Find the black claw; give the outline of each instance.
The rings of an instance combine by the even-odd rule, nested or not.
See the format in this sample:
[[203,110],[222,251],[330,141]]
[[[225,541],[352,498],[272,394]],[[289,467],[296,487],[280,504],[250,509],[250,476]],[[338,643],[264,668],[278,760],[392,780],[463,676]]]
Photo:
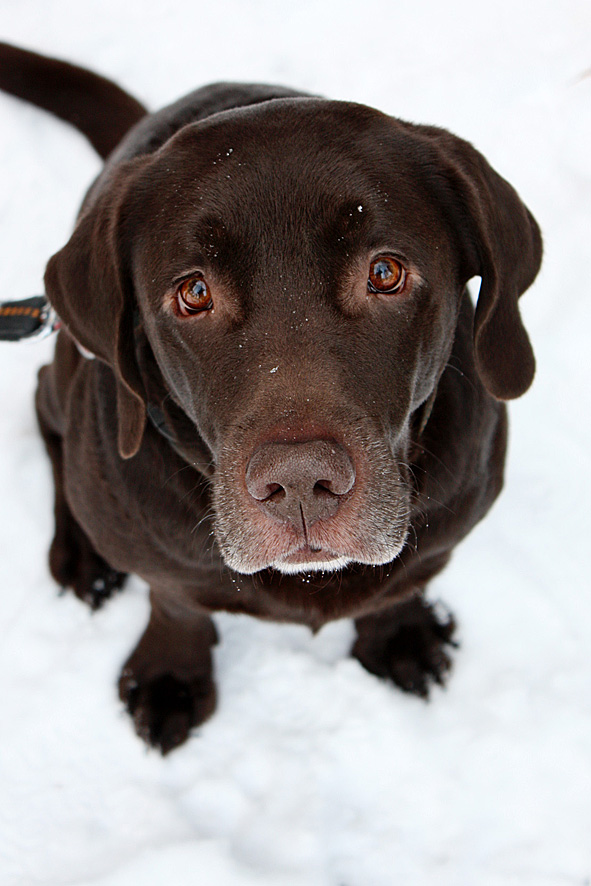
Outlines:
[[97,574],[91,584],[90,590],[85,594],[84,598],[93,611],[100,609],[104,602],[111,597],[113,593],[122,589],[127,578],[127,574],[119,572],[106,565],[103,570]]

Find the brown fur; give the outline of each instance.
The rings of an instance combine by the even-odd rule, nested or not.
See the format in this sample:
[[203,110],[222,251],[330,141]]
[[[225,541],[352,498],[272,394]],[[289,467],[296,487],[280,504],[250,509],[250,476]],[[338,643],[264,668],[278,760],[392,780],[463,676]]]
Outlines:
[[[307,624],[313,629],[345,615],[356,619],[358,637],[352,653],[370,670],[422,695],[448,670],[454,620],[442,620],[421,597],[427,582],[446,564],[454,547],[484,515],[501,489],[506,440],[506,409],[500,401],[521,395],[532,382],[535,362],[516,301],[538,273],[542,244],[536,223],[513,190],[471,145],[442,130],[405,123],[363,106],[303,96],[282,88],[220,84],[200,90],[136,124],[111,155],[87,196],[70,242],[48,262],[46,293],[64,322],[53,363],[41,371],[37,407],[56,482],[56,533],[49,559],[54,578],[96,607],[134,571],[152,586],[152,619],[121,675],[120,692],[142,737],[165,752],[178,745],[215,706],[210,649],[216,638],[210,612],[221,610]],[[37,56],[34,70],[50,65],[54,76],[43,94],[29,80],[30,54],[0,46],[0,85],[77,124],[105,156],[142,107],[102,78]],[[366,289],[371,257],[385,251],[400,256],[412,280],[403,296],[379,297]],[[213,292],[214,310],[196,317],[182,317],[174,310],[177,281],[199,269]],[[77,121],[54,95],[61,70],[76,90],[76,106],[86,109]],[[96,106],[117,122],[100,140],[84,129]],[[476,274],[483,278],[475,313],[465,285]],[[313,572],[314,564],[342,562],[336,571]],[[1,60],[9,53],[13,79],[3,78]],[[95,361],[81,357],[75,342],[97,355]]]

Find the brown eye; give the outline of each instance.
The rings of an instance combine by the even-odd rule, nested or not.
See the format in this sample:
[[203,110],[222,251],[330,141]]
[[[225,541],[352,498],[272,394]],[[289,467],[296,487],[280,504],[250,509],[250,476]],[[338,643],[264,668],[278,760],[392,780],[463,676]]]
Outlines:
[[404,287],[406,276],[406,270],[402,264],[397,260],[389,256],[383,256],[376,259],[371,263],[369,272],[368,287],[373,293],[393,294],[401,292]]
[[179,287],[177,291],[177,301],[180,312],[183,316],[187,316],[209,310],[213,307],[213,301],[207,284],[201,275],[196,275],[184,281]]

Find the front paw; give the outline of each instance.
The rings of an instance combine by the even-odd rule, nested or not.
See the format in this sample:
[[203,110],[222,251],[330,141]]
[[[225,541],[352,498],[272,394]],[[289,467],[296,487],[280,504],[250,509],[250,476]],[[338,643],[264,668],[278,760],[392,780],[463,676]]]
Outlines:
[[54,578],[64,589],[71,588],[78,598],[89,605],[92,610],[97,610],[117,591],[123,588],[128,575],[112,568],[94,549],[81,530],[69,534],[67,538],[54,538],[50,550],[49,560],[51,572]]
[[439,617],[434,608],[418,596],[399,604],[387,613],[358,620],[357,624],[358,638],[351,652],[368,671],[393,682],[401,689],[427,699],[432,684],[444,685],[452,664],[448,649],[458,647],[453,638],[456,625],[453,616]]
[[179,678],[169,673],[158,674],[149,678],[137,676],[131,668],[127,666],[123,669],[119,682],[119,694],[133,720],[136,732],[147,744],[158,749],[164,755],[185,742],[193,728],[201,724],[212,714],[216,704],[215,686],[211,677]]

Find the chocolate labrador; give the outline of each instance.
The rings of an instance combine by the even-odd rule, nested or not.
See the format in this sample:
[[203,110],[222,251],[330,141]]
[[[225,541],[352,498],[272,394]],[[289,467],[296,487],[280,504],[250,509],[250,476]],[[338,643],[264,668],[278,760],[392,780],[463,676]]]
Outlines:
[[[40,371],[36,411],[55,477],[55,532],[49,562],[54,579],[96,608],[134,572],[151,585],[150,622],[120,675],[119,691],[140,736],[166,754],[216,707],[211,650],[217,636],[210,613],[222,610],[319,628],[331,619],[354,618],[358,635],[351,653],[370,671],[422,696],[447,676],[455,623],[424,601],[425,586],[446,564],[453,548],[487,512],[502,487],[507,427],[505,401],[525,393],[534,375],[534,356],[519,314],[518,299],[534,280],[541,261],[541,237],[536,223],[513,189],[470,144],[437,127],[412,125],[360,104],[326,100],[279,87],[220,83],[196,91],[154,115],[112,83],[74,66],[1,45],[0,86],[78,126],[107,162],[85,197],[72,238],[48,263],[44,285],[62,322],[53,363]],[[475,311],[465,285],[475,275],[482,279]]]

